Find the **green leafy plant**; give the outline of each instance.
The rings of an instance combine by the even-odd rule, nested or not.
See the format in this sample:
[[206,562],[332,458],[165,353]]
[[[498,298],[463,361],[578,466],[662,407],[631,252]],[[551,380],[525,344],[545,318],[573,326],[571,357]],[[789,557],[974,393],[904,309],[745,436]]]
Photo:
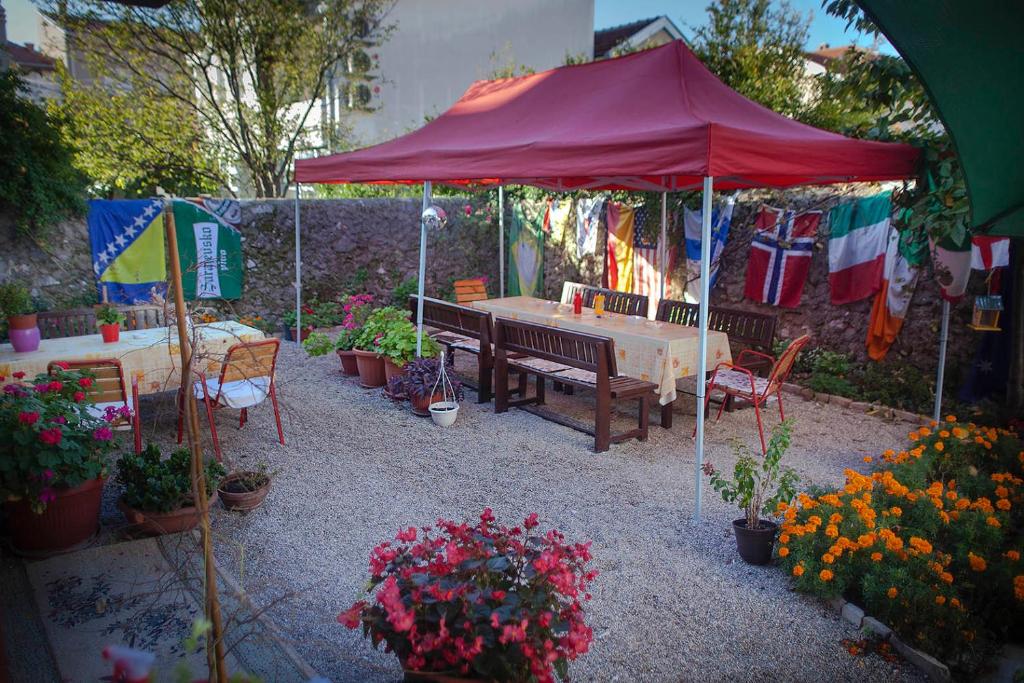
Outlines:
[[124,322],[125,318],[124,314],[119,311],[116,307],[110,304],[105,304],[96,309],[96,318],[98,324],[120,324]]
[[409,311],[399,309],[391,306],[375,309],[367,318],[355,339],[354,348],[366,351],[379,351],[378,347],[379,341],[388,331],[392,325],[402,322],[407,322],[410,315]]
[[397,307],[403,307],[407,306],[410,295],[418,293],[418,278],[410,276],[401,281],[392,291],[391,304]]
[[266,462],[260,460],[255,469],[231,471],[229,480],[222,481],[218,488],[233,493],[242,493],[255,491],[270,483],[276,472],[271,472]]
[[748,530],[761,528],[761,517],[774,517],[779,503],[791,501],[795,495],[799,477],[793,469],[781,466],[781,460],[790,444],[791,432],[791,422],[787,420],[774,428],[764,459],[760,459],[753,456],[745,444],[735,441],[733,447],[737,457],[732,479],[727,479],[714,469],[710,462],[704,464],[703,469],[710,480],[711,485],[722,497],[725,502],[736,504],[744,513]]
[[6,318],[19,315],[26,315],[35,312],[35,307],[28,289],[24,285],[19,282],[7,282],[0,285],[0,312]]
[[857,399],[861,398],[861,393],[858,387],[849,380],[845,378],[831,375],[814,373],[807,379],[806,384],[807,387],[817,392],[840,396],[853,399]]
[[[416,326],[408,320],[392,322],[378,341],[378,349],[380,353],[388,358],[397,365],[402,366],[416,358],[417,334]],[[440,354],[440,346],[435,340],[424,334],[421,349],[421,356],[425,358],[434,358]]]
[[317,357],[325,355],[335,348],[335,344],[327,334],[319,332],[313,332],[302,342],[302,346],[309,357]]
[[[124,487],[124,503],[138,510],[152,512],[171,512],[194,504],[191,474],[191,454],[188,449],[180,448],[171,453],[165,460],[158,446],[151,443],[141,453],[127,452],[117,461],[117,482]],[[221,463],[211,460],[204,466],[208,493],[215,491],[225,472]]]

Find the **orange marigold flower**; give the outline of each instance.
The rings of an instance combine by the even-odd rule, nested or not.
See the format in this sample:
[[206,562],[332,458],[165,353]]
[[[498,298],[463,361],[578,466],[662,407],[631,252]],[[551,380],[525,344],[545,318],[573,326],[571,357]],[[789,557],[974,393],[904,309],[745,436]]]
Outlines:
[[784,533],[779,536],[779,541],[783,544],[787,544],[790,540],[790,535],[786,533]]
[[[931,434],[931,430],[927,427],[922,427],[919,429],[919,433],[923,436],[927,436]],[[936,426],[936,423],[933,421],[931,424],[932,428]]]
[[964,429],[960,427],[954,427],[952,431],[953,435],[958,439],[962,439],[968,435],[968,432]]
[[951,606],[955,608],[959,608],[961,606],[961,602],[956,598],[952,598],[950,602]]
[[872,561],[876,562],[880,562],[882,559],[882,553],[878,552],[873,552],[870,557]]
[[902,515],[902,509],[896,505],[889,509],[891,514],[898,517]]
[[946,422],[951,423],[955,423],[958,419],[953,415],[951,414],[946,416]]
[[1006,498],[1009,494],[1009,490],[1004,486],[1000,485],[995,490],[995,495],[1000,498]]
[[882,453],[883,457],[893,457],[895,454],[895,450],[891,449],[888,449]]
[[834,575],[829,569],[824,569],[819,572],[819,578],[823,581],[829,581],[833,579]]
[[993,516],[986,517],[986,523],[990,526],[996,528],[1000,528],[1001,524],[997,518]]
[[941,430],[938,435],[942,438],[949,438],[950,434],[950,432],[945,430]]
[[822,524],[822,520],[820,516],[816,515],[811,515],[808,519],[808,523],[814,526],[819,526]]
[[956,503],[956,508],[959,510],[964,510],[970,506],[970,500],[967,498],[959,498]]
[[948,584],[953,584],[953,577],[951,573],[947,572],[942,572],[939,577],[942,581]]
[[936,450],[940,452],[944,451],[944,445],[942,441],[936,441],[934,444],[935,451]]
[[937,595],[935,598],[935,602],[936,604],[941,606],[942,605],[946,602],[946,597],[942,595]]
[[834,563],[835,557],[830,553],[825,553],[822,557],[822,561],[827,564],[831,564]]
[[864,456],[863,458],[863,462],[867,463],[871,463],[873,460],[874,459],[870,456]]
[[837,512],[831,515],[829,519],[830,524],[837,524],[842,521],[843,518],[842,515]]
[[1011,504],[1009,500],[1005,499],[1001,499],[996,502],[996,507],[1001,510],[1006,511],[1011,509]]
[[1020,557],[1019,551],[1015,550],[1010,550],[1005,553],[1005,557],[1012,561],[1019,561]]
[[788,547],[786,546],[781,546],[778,551],[779,558],[780,557],[785,557],[789,555],[790,551]]
[[957,500],[958,496],[956,492],[951,490],[946,492],[946,498],[952,501],[953,501]]
[[933,548],[931,543],[926,540],[916,536],[912,536],[909,540],[909,545],[916,550],[924,554],[928,554],[932,552]]
[[792,574],[797,577],[803,576],[804,571],[804,567],[800,564],[798,564],[792,568]]
[[979,572],[985,571],[987,567],[987,563],[983,557],[976,555],[972,552],[969,552],[968,557],[972,570]]
[[835,524],[829,524],[825,530],[825,535],[831,538],[837,537],[839,533],[838,528]]
[[891,599],[895,599],[896,598],[898,594],[898,590],[894,587],[890,587],[887,592],[887,596]]

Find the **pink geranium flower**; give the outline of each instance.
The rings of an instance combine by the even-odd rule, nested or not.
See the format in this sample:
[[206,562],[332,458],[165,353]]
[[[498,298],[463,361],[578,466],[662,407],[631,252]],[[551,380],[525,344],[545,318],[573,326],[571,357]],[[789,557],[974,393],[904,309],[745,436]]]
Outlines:
[[93,433],[94,440],[99,441],[110,441],[113,437],[113,433],[111,429],[106,426],[97,428]]
[[62,430],[58,427],[52,427],[40,431],[39,436],[40,441],[47,445],[59,445],[63,437]]
[[28,412],[29,411],[24,411],[19,414],[18,419],[20,423],[30,425],[35,424],[39,420],[40,414],[34,411]]

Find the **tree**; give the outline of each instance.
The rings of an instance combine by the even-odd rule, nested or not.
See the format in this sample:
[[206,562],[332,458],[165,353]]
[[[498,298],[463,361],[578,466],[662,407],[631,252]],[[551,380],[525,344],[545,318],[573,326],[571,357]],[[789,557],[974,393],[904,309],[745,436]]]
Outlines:
[[23,83],[13,71],[0,73],[0,212],[13,215],[17,228],[25,235],[40,236],[53,223],[67,216],[79,214],[84,210],[84,196],[87,177],[74,166],[72,149],[63,141],[61,134],[62,121],[22,95]]
[[[297,150],[314,146],[316,132],[332,137],[333,131],[311,131],[307,125],[331,78],[345,66],[358,62],[364,46],[385,38],[390,29],[383,24],[389,0],[244,0],[176,0],[157,10],[94,0],[48,0],[48,11],[72,35],[82,37],[87,48],[103,58],[92,60],[94,82],[119,85],[136,105],[117,124],[129,132],[130,144],[145,144],[154,138],[167,143],[168,122],[160,117],[172,113],[185,119],[185,148],[198,154],[193,170],[200,179],[223,172],[219,170],[237,165],[235,184],[251,184],[256,197],[283,196],[289,184],[292,165]],[[172,163],[181,162],[179,147]]]

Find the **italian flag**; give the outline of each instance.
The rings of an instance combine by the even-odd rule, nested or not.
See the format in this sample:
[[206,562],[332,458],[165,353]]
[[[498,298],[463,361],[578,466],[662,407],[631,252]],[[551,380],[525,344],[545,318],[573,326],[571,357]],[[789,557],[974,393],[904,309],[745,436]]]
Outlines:
[[907,243],[895,228],[890,228],[886,252],[881,288],[875,298],[870,316],[866,342],[869,357],[876,361],[882,361],[901,330],[918,281],[921,267],[927,256],[927,245],[925,241],[915,244]]
[[880,290],[883,274],[890,222],[891,192],[886,192],[837,206],[830,212],[830,232],[828,244],[829,278],[832,305],[840,305],[850,303],[869,297]]

